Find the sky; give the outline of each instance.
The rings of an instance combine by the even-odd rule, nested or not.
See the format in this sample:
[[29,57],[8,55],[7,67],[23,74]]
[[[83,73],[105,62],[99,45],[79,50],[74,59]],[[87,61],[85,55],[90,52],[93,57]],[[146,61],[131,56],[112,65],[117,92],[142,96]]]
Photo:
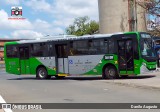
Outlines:
[[[72,24],[74,20],[74,18],[86,16],[90,17],[91,20],[96,20],[97,22],[99,18],[98,11],[98,0],[0,0],[0,38],[8,38],[12,39],[25,38],[39,38],[44,37],[47,35],[54,35],[65,34],[65,28]],[[24,20],[9,20],[8,18],[12,17],[11,16],[11,7],[13,7],[14,6],[21,6],[22,8],[22,17],[26,19]]]

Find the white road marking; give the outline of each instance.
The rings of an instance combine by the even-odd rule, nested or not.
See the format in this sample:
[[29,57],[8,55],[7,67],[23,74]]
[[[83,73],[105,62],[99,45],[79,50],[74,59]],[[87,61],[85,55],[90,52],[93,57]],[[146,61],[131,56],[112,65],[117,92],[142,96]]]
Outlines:
[[108,89],[103,89],[106,91],[108,91]]
[[[6,103],[6,102],[0,94],[0,103]],[[4,109],[3,108],[4,112],[14,112],[10,109]]]

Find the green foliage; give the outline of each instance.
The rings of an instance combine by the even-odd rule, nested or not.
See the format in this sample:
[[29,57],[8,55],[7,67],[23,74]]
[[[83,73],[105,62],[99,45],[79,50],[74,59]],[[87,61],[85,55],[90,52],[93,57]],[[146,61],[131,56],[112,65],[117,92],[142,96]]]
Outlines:
[[72,25],[68,25],[70,26],[66,28],[66,33],[69,35],[74,35],[81,36],[87,34],[91,34],[89,35],[93,34],[98,33],[99,29],[99,23],[94,20],[90,20],[88,16],[83,16],[85,17],[81,17],[75,18],[74,23]]

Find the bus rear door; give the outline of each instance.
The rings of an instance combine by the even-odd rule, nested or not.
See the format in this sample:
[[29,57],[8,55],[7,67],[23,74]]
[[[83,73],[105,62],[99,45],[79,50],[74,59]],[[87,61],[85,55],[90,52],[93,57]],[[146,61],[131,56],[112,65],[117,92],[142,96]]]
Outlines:
[[29,55],[29,47],[27,46],[23,46],[25,47],[19,47],[20,59],[20,70],[21,74],[30,74],[30,68]]
[[119,40],[118,43],[118,58],[119,68],[120,74],[133,74],[134,70],[134,60],[133,45],[133,40],[131,39],[122,39],[124,40]]
[[55,46],[56,50],[56,57],[57,57],[56,61],[57,65],[56,63],[57,69],[57,74],[59,75],[68,74],[69,69],[68,71],[69,67],[68,69],[68,51],[67,44],[60,44],[62,45],[57,45]]

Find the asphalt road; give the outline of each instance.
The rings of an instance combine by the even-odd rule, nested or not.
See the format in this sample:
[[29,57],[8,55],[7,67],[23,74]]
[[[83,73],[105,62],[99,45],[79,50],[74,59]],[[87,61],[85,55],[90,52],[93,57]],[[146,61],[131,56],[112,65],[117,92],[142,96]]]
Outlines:
[[[69,77],[62,80],[58,80],[54,78],[50,80],[38,80],[33,76],[18,76],[10,74],[7,74],[4,70],[0,70],[0,95],[4,98],[7,103],[160,103],[160,91],[158,90],[146,89],[133,87],[129,87],[125,85],[120,85],[112,83],[106,83],[106,80],[104,80],[100,77],[83,77],[79,78]],[[75,112],[74,110],[42,110],[44,111],[51,112],[55,111],[56,112],[62,112],[60,111],[67,112]],[[80,111],[87,112],[97,112],[97,110],[77,110],[75,111],[82,112]],[[98,110],[98,112],[106,112],[106,110]],[[123,111],[129,112],[131,112],[127,110],[120,110],[120,112],[125,112]],[[140,110],[140,112],[147,112],[147,110]],[[119,110],[108,110],[114,112],[116,111],[119,112]],[[153,111],[158,112],[158,109]],[[137,78],[135,78],[135,80],[140,80]],[[21,110],[15,110],[18,112]],[[156,78],[160,78],[159,76]],[[149,77],[147,78],[151,78],[153,77]],[[39,112],[39,109],[38,111],[35,112]],[[148,112],[150,112],[149,109]],[[139,77],[142,78],[144,77]]]

